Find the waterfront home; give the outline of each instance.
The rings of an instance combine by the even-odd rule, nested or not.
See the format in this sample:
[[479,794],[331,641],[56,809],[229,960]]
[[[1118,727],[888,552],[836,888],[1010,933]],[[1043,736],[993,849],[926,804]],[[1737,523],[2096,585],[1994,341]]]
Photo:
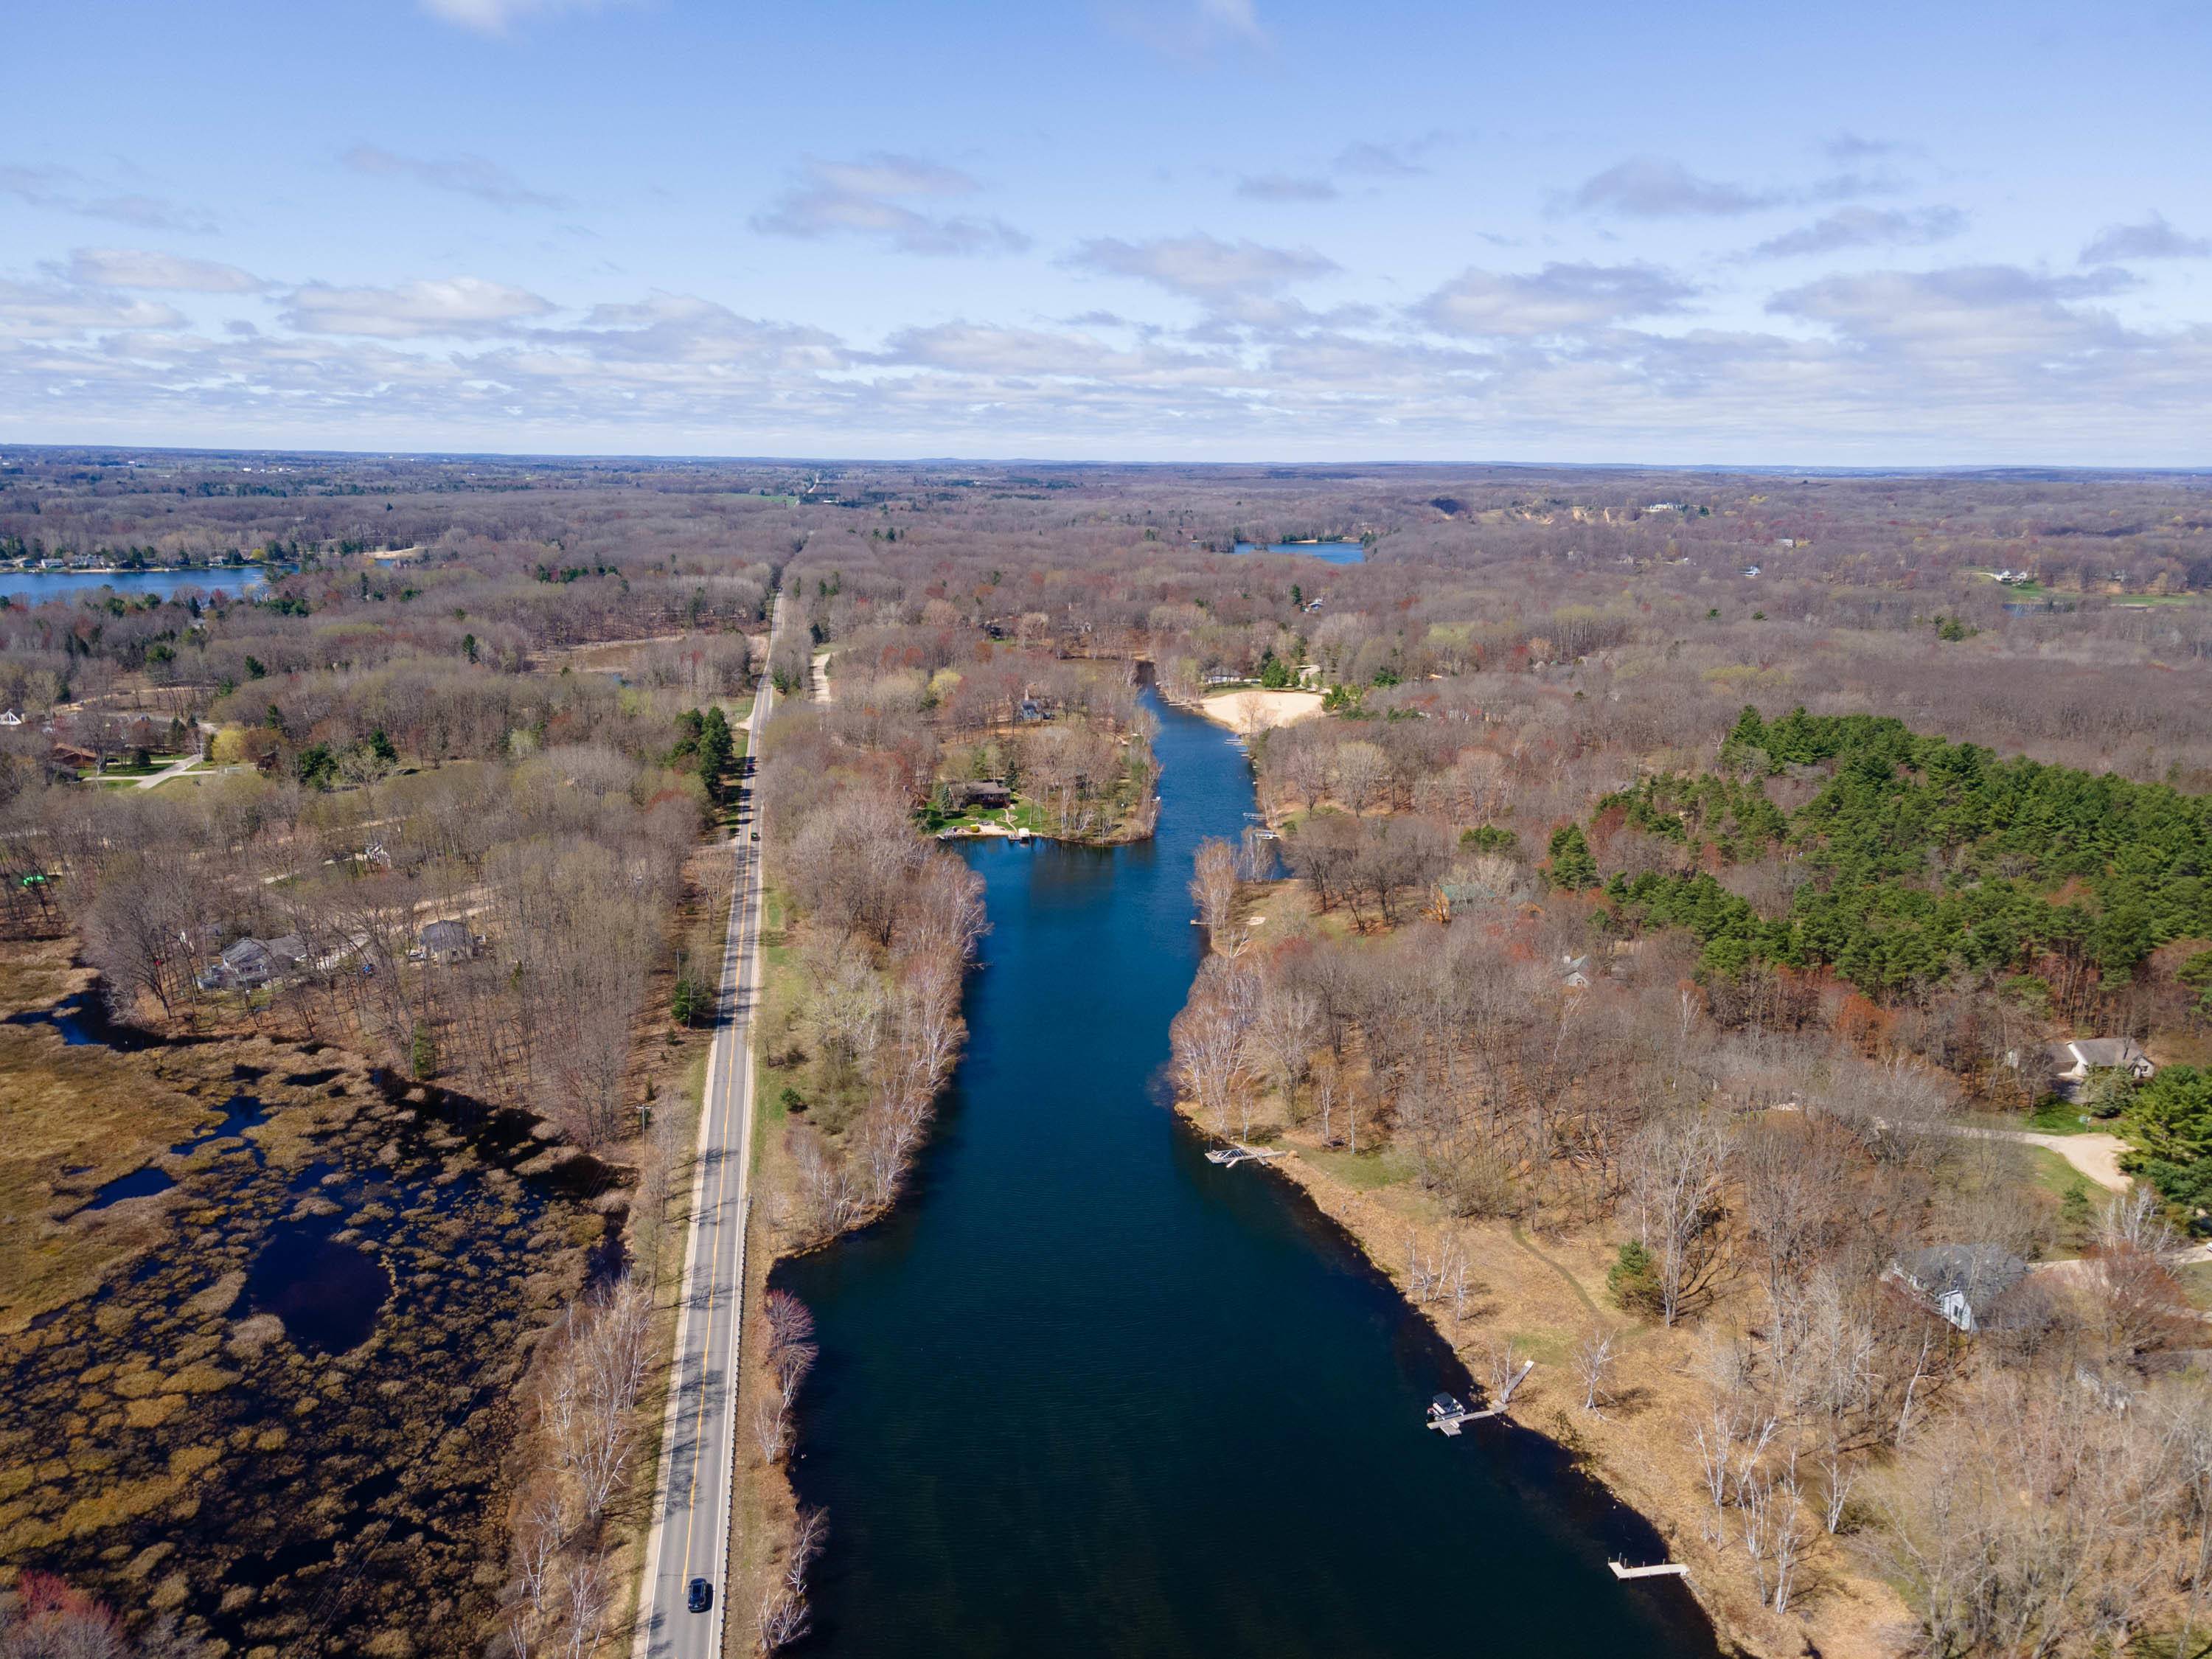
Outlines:
[[988,810],[1003,809],[1012,804],[1012,792],[1000,779],[952,782],[945,789],[948,804],[956,809],[979,808]]

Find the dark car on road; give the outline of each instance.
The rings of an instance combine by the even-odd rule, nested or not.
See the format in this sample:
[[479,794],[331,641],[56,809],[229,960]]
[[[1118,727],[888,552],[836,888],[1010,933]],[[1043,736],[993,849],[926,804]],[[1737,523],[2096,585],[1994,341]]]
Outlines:
[[710,1582],[703,1577],[695,1577],[690,1582],[688,1601],[689,1609],[691,1613],[698,1613],[708,1611],[713,1605],[714,1589]]

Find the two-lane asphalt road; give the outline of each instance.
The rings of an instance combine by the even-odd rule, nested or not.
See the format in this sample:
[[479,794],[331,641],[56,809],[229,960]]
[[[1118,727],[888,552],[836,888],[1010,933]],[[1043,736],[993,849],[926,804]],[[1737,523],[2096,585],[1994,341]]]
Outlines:
[[[701,1125],[672,1382],[669,1394],[634,1654],[640,1659],[719,1659],[723,1646],[731,1504],[755,1084],[750,1035],[759,984],[760,845],[750,838],[760,824],[751,763],[772,709],[774,687],[765,676],[757,693],[732,842],[734,886]],[[714,1586],[714,1606],[704,1614],[689,1611],[689,1586],[700,1577]]]

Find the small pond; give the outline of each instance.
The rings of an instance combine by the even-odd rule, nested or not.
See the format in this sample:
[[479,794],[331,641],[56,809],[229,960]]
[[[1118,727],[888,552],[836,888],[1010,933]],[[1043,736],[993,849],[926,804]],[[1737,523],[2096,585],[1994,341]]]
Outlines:
[[392,1274],[374,1249],[337,1238],[332,1225],[318,1220],[283,1222],[274,1228],[248,1270],[245,1289],[250,1311],[276,1315],[294,1344],[308,1352],[335,1353],[348,1352],[367,1340],[393,1286]]

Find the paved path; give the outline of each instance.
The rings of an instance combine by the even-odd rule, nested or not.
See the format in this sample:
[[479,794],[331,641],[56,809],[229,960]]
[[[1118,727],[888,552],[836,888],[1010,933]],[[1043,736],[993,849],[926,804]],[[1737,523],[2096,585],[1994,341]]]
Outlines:
[[138,780],[134,787],[140,789],[150,789],[173,777],[178,776],[190,771],[198,764],[199,757],[197,754],[186,754],[179,757],[161,770]]
[[[690,1238],[683,1282],[673,1382],[669,1394],[634,1651],[636,1659],[718,1659],[723,1650],[733,1462],[755,1083],[750,1047],[751,1017],[760,983],[761,847],[750,838],[760,823],[749,763],[739,787],[732,843],[734,891],[725,946],[717,1029],[710,1054],[692,1196]],[[688,1588],[694,1578],[705,1578],[715,1589],[712,1611],[703,1616],[688,1611]],[[774,698],[773,684],[763,678],[753,708],[753,730],[764,730]]]

